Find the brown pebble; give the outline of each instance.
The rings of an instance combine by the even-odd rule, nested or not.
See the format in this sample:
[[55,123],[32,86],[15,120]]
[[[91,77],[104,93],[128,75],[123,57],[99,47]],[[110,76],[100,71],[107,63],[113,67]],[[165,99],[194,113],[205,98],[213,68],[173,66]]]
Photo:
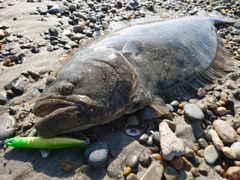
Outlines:
[[173,158],[170,162],[170,163],[176,170],[180,170],[183,166],[183,161],[181,157],[180,156],[177,156],[173,157]]
[[238,127],[236,131],[239,136],[240,134],[240,126],[239,129]]
[[234,161],[235,166],[240,166],[240,161]]
[[222,98],[218,101],[221,106],[225,106],[225,105],[227,101],[226,97],[220,97]]
[[1,42],[0,45],[0,50],[3,50],[3,47]]
[[75,162],[67,162],[63,161],[61,164],[61,169],[64,171],[68,172],[72,171],[73,167],[75,164]]
[[183,102],[179,104],[178,107],[179,109],[183,109],[183,108],[186,103],[187,102]]
[[239,180],[240,178],[240,167],[236,166],[232,166],[228,168],[226,172],[227,176],[229,180]]
[[14,105],[18,105],[22,104],[22,101],[20,100],[16,100],[15,102],[14,100]]
[[236,159],[236,155],[233,150],[229,147],[226,146],[225,148],[224,146],[222,150],[225,156],[230,159]]
[[131,172],[131,168],[129,167],[125,167],[123,171],[123,175],[126,176],[130,174]]
[[190,171],[193,167],[193,166],[190,161],[186,160],[188,159],[184,157],[182,157],[183,162],[183,166],[182,169],[188,171]]
[[200,157],[204,157],[204,149],[201,149],[197,151],[197,155]]
[[161,155],[157,153],[153,154],[152,153],[152,157],[153,157],[157,160],[162,162],[163,160],[163,159],[162,155]]
[[10,59],[6,59],[3,63],[3,66],[10,66],[11,62],[12,63]]

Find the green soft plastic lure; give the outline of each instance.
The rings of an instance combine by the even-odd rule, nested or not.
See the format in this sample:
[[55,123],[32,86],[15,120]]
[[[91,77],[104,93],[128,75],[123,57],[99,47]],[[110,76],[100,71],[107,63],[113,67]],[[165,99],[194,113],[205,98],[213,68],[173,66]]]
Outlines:
[[55,149],[66,148],[75,146],[79,146],[87,144],[87,141],[82,140],[74,138],[64,137],[45,138],[41,137],[16,137],[5,140],[5,143],[7,146],[11,146],[21,148],[29,148],[48,149]]

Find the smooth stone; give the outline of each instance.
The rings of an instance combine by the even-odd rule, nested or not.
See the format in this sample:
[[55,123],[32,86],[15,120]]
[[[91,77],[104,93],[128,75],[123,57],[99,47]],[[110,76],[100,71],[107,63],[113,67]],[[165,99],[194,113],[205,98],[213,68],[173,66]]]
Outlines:
[[84,26],[82,25],[75,25],[73,28],[73,32],[78,33],[82,33],[84,29]]
[[170,105],[174,107],[178,107],[179,103],[179,101],[175,100],[171,102]]
[[132,170],[138,167],[139,161],[139,157],[137,155],[133,155],[133,156],[127,158],[125,164],[126,166],[131,168]]
[[170,163],[176,170],[180,170],[183,166],[183,161],[181,157],[179,156],[175,156],[170,162]]
[[222,150],[225,156],[230,159],[236,159],[236,155],[234,151],[229,147],[226,146],[225,148],[224,146]]
[[188,103],[183,107],[185,115],[189,118],[189,119],[194,120],[202,121],[204,118],[204,114],[200,108],[196,104],[192,104]]
[[71,40],[76,41],[78,41],[84,38],[85,36],[85,35],[78,33],[74,34],[71,38]]
[[237,137],[237,133],[235,131],[228,123],[228,122],[221,120],[216,120],[213,122],[213,126],[219,136],[223,141],[227,143],[231,143],[235,142]]
[[204,149],[208,146],[208,142],[203,138],[199,138],[198,141],[198,143],[202,149]]
[[53,37],[58,36],[58,31],[57,30],[53,28],[50,28],[48,29],[50,37],[51,36],[55,36]]
[[222,151],[222,150],[224,146],[223,142],[222,142],[217,133],[215,130],[211,129],[209,132],[210,135],[213,142],[213,143],[218,150]]
[[194,153],[195,154],[193,149],[191,149],[187,147],[186,146],[184,156],[187,157],[194,157]]
[[185,151],[183,142],[178,139],[174,133],[171,130],[166,122],[161,122],[159,126],[160,144],[162,152],[163,158],[169,161],[173,159],[174,156],[178,156],[183,155]]
[[237,161],[238,160],[240,160],[240,142],[236,142],[234,143],[229,147],[233,150],[234,154],[235,153]]
[[60,7],[57,5],[55,5],[51,7],[48,11],[48,13],[52,14],[56,14],[60,12]]
[[188,159],[184,157],[182,157],[183,164],[182,169],[188,171],[190,171],[193,167],[193,166],[189,160],[188,162]]
[[200,98],[202,98],[206,95],[206,91],[202,88],[199,88],[197,92],[197,96]]
[[229,180],[239,180],[240,178],[240,167],[238,166],[232,166],[228,168],[226,172],[227,176]]
[[169,165],[165,167],[164,172],[164,176],[166,179],[167,180],[177,180],[178,178],[178,172],[171,166]]
[[153,134],[153,140],[154,144],[158,145],[159,147],[160,143],[160,133],[157,131],[156,130]]
[[217,115],[221,116],[225,115],[227,111],[225,107],[216,107],[218,108],[214,109],[214,111]]
[[88,164],[94,167],[100,167],[104,164],[108,157],[109,149],[106,143],[102,141],[97,141],[87,148],[84,154],[85,159],[87,160]]
[[130,117],[128,117],[127,121],[127,125],[130,126],[138,126],[139,125],[139,121],[135,115],[130,115]]
[[146,142],[148,140],[149,136],[148,134],[144,133],[141,137],[140,135],[139,142],[145,143],[143,142]]
[[141,180],[151,180],[158,179],[158,180],[162,179],[163,173],[164,170],[162,165],[161,164],[157,162],[153,162],[150,167],[148,167],[147,171],[144,173],[140,179]]
[[0,115],[0,140],[4,140],[8,138],[13,136],[15,132],[16,120],[12,115],[11,117],[8,113]]
[[63,35],[68,36],[70,36],[72,32],[70,31],[72,30],[64,30],[63,33]]
[[139,160],[140,164],[144,167],[147,167],[151,164],[152,160],[150,153],[149,153],[145,151],[143,151],[140,155]]
[[208,164],[214,164],[217,159],[219,156],[219,152],[217,148],[213,145],[209,145],[209,146],[205,148],[204,153],[204,158]]

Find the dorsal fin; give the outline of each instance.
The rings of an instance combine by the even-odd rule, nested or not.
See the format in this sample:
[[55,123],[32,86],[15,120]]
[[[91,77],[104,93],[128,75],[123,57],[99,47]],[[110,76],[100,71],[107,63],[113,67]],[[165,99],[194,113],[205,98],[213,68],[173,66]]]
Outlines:
[[187,100],[187,99],[196,95],[196,91],[201,87],[208,85],[210,85],[216,80],[225,76],[226,72],[233,71],[237,68],[236,67],[233,58],[231,61],[231,52],[227,49],[224,47],[225,43],[223,39],[218,36],[217,39],[217,47],[216,54],[212,62],[205,70],[198,73],[190,78],[185,80],[184,82],[180,83],[160,94],[161,97],[166,101],[174,100],[177,97],[183,100]]

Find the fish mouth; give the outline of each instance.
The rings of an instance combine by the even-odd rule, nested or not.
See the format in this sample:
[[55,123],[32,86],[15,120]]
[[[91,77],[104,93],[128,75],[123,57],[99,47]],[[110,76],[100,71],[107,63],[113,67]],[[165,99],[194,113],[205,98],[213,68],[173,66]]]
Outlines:
[[61,99],[58,97],[51,97],[53,98],[48,98],[42,99],[37,101],[34,107],[34,113],[36,116],[43,117],[48,116],[53,113],[57,114],[67,112],[73,111],[77,111],[78,110],[78,106],[75,103],[67,101],[68,100]]

